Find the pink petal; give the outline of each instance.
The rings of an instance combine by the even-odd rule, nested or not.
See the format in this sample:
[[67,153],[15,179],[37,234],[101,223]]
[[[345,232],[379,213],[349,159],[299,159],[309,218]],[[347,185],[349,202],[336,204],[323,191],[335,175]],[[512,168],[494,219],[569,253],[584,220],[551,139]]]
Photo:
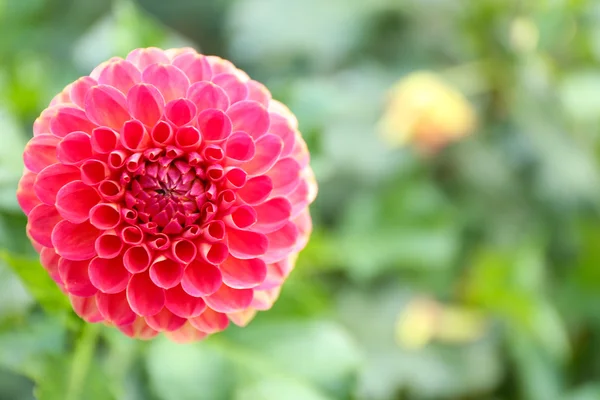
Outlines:
[[171,143],[174,139],[174,131],[171,125],[164,121],[159,121],[152,130],[151,135],[153,141],[156,145],[161,146],[165,146]]
[[165,102],[163,96],[157,88],[150,84],[139,84],[132,87],[127,94],[127,104],[132,116],[140,121],[144,124],[150,127],[155,125],[162,116]]
[[267,234],[268,240],[268,250],[263,259],[265,262],[270,263],[279,261],[283,259],[293,252],[299,236],[298,227],[291,221],[281,228],[273,232]]
[[45,247],[40,251],[40,263],[48,273],[51,278],[62,288],[64,288],[64,284],[62,281],[58,268],[58,264],[60,260],[60,256],[55,252],[53,248]]
[[275,301],[279,295],[280,291],[280,287],[278,287],[268,290],[256,290],[254,293],[254,297],[251,304],[251,307],[262,311],[270,309]]
[[199,112],[208,109],[218,109],[224,111],[228,108],[230,103],[227,95],[223,89],[216,85],[210,82],[203,81],[201,82],[196,82],[189,87],[187,94],[187,98],[195,104]]
[[137,317],[134,322],[126,325],[118,325],[117,328],[126,335],[130,337],[142,340],[148,340],[153,338],[157,336],[159,332],[153,329],[148,325],[143,317]]
[[52,232],[52,243],[56,251],[60,256],[69,260],[77,261],[90,259],[95,256],[95,241],[101,233],[87,221],[81,224],[74,224],[68,221],[64,220],[56,225]]
[[125,123],[121,131],[120,140],[125,148],[131,151],[141,151],[149,148],[151,143],[151,139],[149,134],[144,126],[140,121],[134,120],[130,120]]
[[248,94],[248,89],[245,84],[234,74],[225,73],[213,76],[212,82],[222,88],[226,93],[230,101],[230,105],[241,101],[247,98]]
[[111,86],[103,85],[99,85],[91,88],[86,95],[85,104],[85,109],[87,117],[96,124],[119,130],[124,123],[131,118],[127,109],[127,102],[124,94]]
[[260,256],[266,253],[269,244],[266,236],[260,233],[237,229],[229,227],[227,231],[229,247],[229,251],[232,256],[242,259],[248,259]]
[[228,167],[225,172],[225,185],[229,188],[238,189],[244,186],[247,180],[247,176],[246,172],[242,169],[237,167]]
[[197,110],[195,104],[189,100],[181,98],[170,102],[166,106],[165,115],[167,119],[177,126],[182,126],[188,124],[196,116]]
[[54,116],[50,119],[50,129],[53,134],[59,137],[63,137],[72,132],[80,131],[88,133],[91,133],[96,126],[93,120],[87,119],[90,117],[84,111],[78,108],[70,107],[61,107]]
[[126,288],[131,275],[123,266],[123,259],[120,257],[109,259],[95,257],[89,264],[89,278],[92,284],[102,292],[114,294],[124,291]]
[[74,310],[77,315],[85,321],[89,323],[95,323],[103,321],[104,319],[97,307],[96,300],[95,296],[85,297],[76,296],[72,294],[69,294],[69,298]]
[[167,103],[172,100],[185,97],[187,90],[190,85],[188,78],[179,68],[166,64],[153,64],[144,69],[142,76],[143,82],[154,85],[160,92]]
[[92,156],[92,147],[90,139],[90,135],[84,132],[71,132],[61,140],[56,149],[56,156],[60,161],[62,163],[68,165],[74,165],[86,160]]
[[235,131],[243,131],[247,133],[255,139],[259,138],[266,133],[269,128],[270,122],[269,114],[265,107],[258,103],[253,101],[241,101],[241,102],[234,104],[228,109],[227,114],[231,120]]
[[89,213],[90,223],[97,228],[101,230],[107,230],[112,229],[116,227],[120,224],[121,220],[121,214],[117,205],[108,203],[101,203],[96,205],[91,209]]
[[192,151],[197,150],[200,146],[202,142],[202,136],[199,130],[192,126],[183,126],[178,129],[175,135],[175,142],[179,148],[185,151]]
[[248,100],[252,100],[260,104],[265,107],[268,107],[270,101],[272,97],[269,91],[264,85],[259,82],[253,80],[249,80],[246,84],[248,91]]
[[247,204],[257,204],[263,201],[268,198],[273,189],[273,184],[271,180],[268,176],[259,176],[249,179],[243,187],[237,191],[237,195]]
[[263,233],[270,233],[280,228],[285,225],[291,216],[292,205],[286,198],[280,197],[276,197],[270,199],[267,201],[254,207],[254,209],[257,215],[257,223],[253,226],[253,230]]
[[35,194],[33,187],[37,174],[33,173],[29,171],[25,170],[23,175],[19,181],[16,196],[18,202],[25,215],[29,215],[32,209],[36,206],[41,203]]
[[172,61],[177,57],[184,54],[197,54],[197,52],[191,47],[182,47],[178,48],[171,48],[164,51],[168,58]]
[[180,283],[184,273],[184,268],[182,264],[178,262],[162,256],[154,260],[149,269],[149,276],[153,283],[157,286],[164,289],[169,289],[179,284]]
[[147,48],[139,48],[132,51],[127,55],[126,60],[132,63],[141,70],[143,70],[150,65],[157,63],[163,63],[167,64],[171,62],[168,57],[163,50],[155,47],[151,47]]
[[108,67],[111,63],[120,61],[123,59],[119,57],[113,57],[108,60],[101,63],[97,66],[91,71],[90,76],[93,79],[97,81],[97,80],[104,69]]
[[263,174],[273,167],[279,159],[283,146],[282,140],[277,136],[270,134],[265,134],[255,142],[256,149],[254,157],[249,161],[243,164],[244,170],[250,175],[259,175]]
[[136,320],[137,316],[130,306],[124,290],[122,292],[114,294],[109,294],[100,292],[96,294],[96,302],[99,311],[106,320],[111,323],[118,326],[131,324]]
[[131,62],[124,60],[119,60],[110,63],[102,70],[97,80],[99,84],[109,85],[116,88],[124,94],[126,94],[130,88],[141,80],[141,73]]
[[221,241],[225,238],[225,224],[221,221],[212,221],[203,227],[203,234],[206,241],[210,243]]
[[300,184],[300,176],[301,168],[297,161],[292,158],[285,158],[278,161],[278,162],[265,174],[270,177],[273,183],[273,191],[270,196],[288,195]]
[[62,106],[52,106],[42,111],[41,115],[34,121],[33,128],[33,135],[37,136],[41,134],[51,134],[50,125],[51,120]]
[[200,316],[193,318],[189,318],[189,323],[195,328],[203,332],[208,333],[214,333],[225,330],[229,324],[229,321],[226,315],[215,311],[209,308],[207,308]]
[[224,284],[216,292],[204,299],[208,307],[209,307],[215,311],[226,313],[239,311],[245,309],[251,304],[253,296],[253,289],[234,289]]
[[55,204],[57,192],[65,185],[70,182],[80,179],[81,175],[80,171],[75,167],[57,163],[49,166],[42,170],[37,176],[34,186],[35,193],[40,200],[45,203],[51,205]]
[[308,242],[309,237],[312,231],[312,221],[308,207],[306,209],[297,216],[296,216],[292,222],[295,224],[298,230],[299,236],[294,247],[294,251],[299,252],[305,247]]
[[232,130],[231,122],[227,115],[221,111],[216,109],[206,109],[198,114],[198,126],[202,134],[203,139],[207,141],[217,141],[225,139],[231,134],[231,128]]
[[178,316],[174,314],[165,307],[159,313],[152,316],[145,317],[147,324],[152,328],[160,332],[165,331],[174,331],[182,327],[186,323],[186,319]]
[[235,258],[231,256],[225,260],[220,267],[223,279],[223,283],[232,288],[241,289],[247,289],[256,287],[264,281],[267,275],[267,268],[265,262],[258,258],[244,260]]
[[292,126],[291,122],[284,117],[278,114],[274,113],[270,113],[270,122],[269,133],[273,134],[281,138],[283,142],[283,149],[281,155],[282,158],[291,154],[295,144],[296,138],[296,130]]
[[90,141],[92,149],[95,153],[102,154],[107,154],[115,150],[117,146],[119,139],[119,134],[115,131],[109,128],[103,127],[98,127],[93,130],[91,136],[91,141]]
[[75,81],[71,86],[70,91],[70,95],[72,102],[82,109],[85,107],[85,98],[90,88],[97,85],[97,81],[89,76],[84,76]]
[[77,261],[69,260],[64,258],[60,258],[58,266],[60,275],[66,290],[70,293],[79,296],[86,297],[94,295],[97,291],[97,289],[90,281],[88,271],[89,260]]
[[121,230],[120,235],[124,243],[132,245],[138,245],[142,243],[144,239],[144,234],[141,229],[137,226],[128,226]]
[[249,308],[244,310],[232,313],[227,314],[228,318],[235,324],[241,327],[245,327],[253,319],[257,312],[255,309]]
[[184,239],[180,239],[173,242],[171,250],[174,259],[181,264],[187,265],[193,260],[195,259],[197,253],[197,249],[195,245],[191,241]]
[[56,147],[60,139],[53,135],[49,134],[41,134],[32,138],[27,144],[24,151],[23,158],[25,167],[32,172],[37,173],[48,166],[57,162],[56,151]]
[[186,53],[177,56],[173,59],[172,64],[182,70],[188,77],[191,83],[210,80],[212,74],[210,65],[206,57],[194,52]]
[[149,267],[152,260],[152,253],[146,245],[131,246],[125,253],[123,259],[124,265],[127,270],[132,273],[135,274],[143,272]]
[[105,232],[105,233],[98,237],[95,243],[95,250],[99,257],[107,259],[111,259],[117,257],[121,252],[123,248],[123,244],[121,240],[118,236],[113,233],[109,233]]
[[56,208],[63,218],[73,223],[78,224],[88,220],[91,209],[100,201],[100,197],[94,189],[81,181],[74,181],[65,185],[58,191],[56,199]]
[[229,251],[227,245],[221,242],[217,242],[215,243],[201,243],[199,246],[199,253],[202,259],[208,263],[215,265],[219,265],[221,263],[228,257]]
[[269,104],[269,112],[272,113],[278,114],[285,118],[289,123],[291,127],[296,131],[298,127],[298,122],[296,118],[293,113],[289,109],[289,108],[280,102],[276,100],[272,100]]
[[222,282],[221,278],[221,274],[218,268],[205,262],[195,260],[186,267],[181,283],[182,288],[190,295],[195,297],[206,296],[215,292],[220,286]]
[[198,316],[206,309],[206,305],[204,301],[201,297],[196,297],[189,295],[179,284],[165,292],[165,306],[174,314],[184,318],[192,318]]
[[230,159],[236,162],[243,162],[251,160],[255,155],[255,144],[253,139],[246,132],[235,132],[228,137],[225,147],[225,155]]
[[291,213],[291,217],[295,216],[305,208],[307,207],[310,202],[309,197],[309,185],[306,180],[302,180],[299,184],[287,197],[290,202],[292,206]]
[[212,70],[214,76],[224,73],[235,73],[242,72],[237,70],[235,66],[229,61],[217,56],[206,56],[207,60],[208,60]]
[[127,153],[124,151],[120,150],[116,150],[111,152],[108,156],[108,165],[111,169],[116,170],[120,169],[124,164],[127,157]]
[[255,211],[253,207],[246,205],[242,205],[235,208],[231,213],[231,214],[225,217],[224,220],[229,226],[240,229],[246,229],[254,225],[257,220],[257,216]]
[[148,273],[140,273],[132,276],[127,287],[127,298],[132,309],[140,316],[149,316],[157,314],[163,308],[165,301],[164,289],[157,287],[152,281]]
[[83,162],[81,166],[81,180],[85,183],[89,185],[96,185],[108,178],[110,172],[108,166],[104,162],[94,159],[90,159]]
[[193,342],[201,340],[207,336],[207,333],[200,331],[195,328],[187,321],[181,328],[175,331],[171,332],[165,332],[166,336],[175,343],[182,344]]
[[110,202],[116,201],[120,200],[123,196],[125,192],[125,188],[114,181],[108,180],[104,180],[106,181],[101,182],[98,187],[98,191],[102,197],[104,199]]
[[53,230],[62,219],[62,218],[54,206],[50,206],[45,204],[40,204],[32,209],[28,217],[27,232],[28,235],[43,246],[51,248],[54,247],[51,239]]

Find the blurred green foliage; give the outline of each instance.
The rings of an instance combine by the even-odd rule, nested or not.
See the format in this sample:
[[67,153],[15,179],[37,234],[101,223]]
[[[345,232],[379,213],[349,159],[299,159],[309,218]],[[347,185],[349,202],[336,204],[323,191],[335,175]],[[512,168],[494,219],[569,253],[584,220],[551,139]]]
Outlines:
[[[592,0],[462,0],[278,0],[158,1],[0,0],[0,383],[0,400],[41,399],[193,400],[457,399],[600,400],[600,31],[600,3]],[[24,234],[26,221],[13,198],[22,169],[21,152],[31,134],[31,123],[57,91],[104,60],[142,46],[174,47],[186,45],[229,59],[272,90],[274,97],[291,106],[309,146],[321,193],[312,209],[316,230],[273,310],[259,314],[247,328],[234,328],[198,344],[180,346],[161,339],[138,343],[110,328],[83,324],[71,311],[38,262]],[[480,125],[473,135],[433,155],[424,156],[410,148],[389,148],[379,139],[376,128],[392,84],[410,71],[433,70],[465,94],[477,110]],[[476,311],[484,330],[452,341],[453,318],[442,318],[447,307]],[[407,321],[402,330],[416,336],[418,347],[404,342],[395,330]],[[430,299],[433,309],[409,307],[417,297]]]

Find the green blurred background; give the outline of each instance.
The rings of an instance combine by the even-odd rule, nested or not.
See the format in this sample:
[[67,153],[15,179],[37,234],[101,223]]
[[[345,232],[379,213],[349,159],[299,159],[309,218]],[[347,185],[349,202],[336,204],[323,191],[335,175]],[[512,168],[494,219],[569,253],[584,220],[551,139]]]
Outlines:
[[[0,399],[131,400],[332,400],[461,399],[600,400],[600,2],[591,0],[367,0],[117,0],[0,0]],[[113,329],[81,323],[40,266],[24,234],[25,220],[15,201],[16,185],[22,170],[21,152],[31,133],[32,122],[62,88],[104,60],[144,46],[173,47],[188,46],[227,58],[264,84],[298,116],[321,190],[312,210],[315,231],[272,311],[260,313],[247,328],[232,328],[201,343],[179,346],[161,338],[148,342],[132,341]],[[412,105],[395,106],[390,90],[395,82],[423,69],[464,95],[465,105],[479,120],[472,134],[433,150],[424,149],[414,135],[401,146],[381,138],[381,116],[401,114]],[[434,96],[415,120],[429,122],[428,134],[443,139],[459,112]],[[430,86],[416,87],[416,94],[428,94]]]

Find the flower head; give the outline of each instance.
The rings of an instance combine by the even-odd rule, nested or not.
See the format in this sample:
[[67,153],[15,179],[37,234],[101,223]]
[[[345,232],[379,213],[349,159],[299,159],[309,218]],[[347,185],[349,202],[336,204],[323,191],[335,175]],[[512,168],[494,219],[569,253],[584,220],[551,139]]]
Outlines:
[[409,75],[399,81],[391,90],[389,103],[385,113],[380,122],[380,129],[384,140],[393,146],[403,145],[408,142],[413,144],[420,150],[426,153],[433,153],[451,142],[459,139],[471,133],[476,123],[475,113],[472,107],[460,92],[443,81],[435,74],[424,72],[418,72]]
[[73,82],[55,97],[34,123],[34,135],[24,150],[25,170],[16,195],[28,218],[27,233],[40,256],[43,267],[69,297],[75,312],[88,322],[106,322],[133,337],[150,338],[162,331],[175,341],[197,340],[227,327],[229,321],[244,326],[258,310],[268,309],[277,297],[281,286],[293,267],[298,252],[304,247],[312,230],[308,206],[317,194],[306,145],[297,129],[297,120],[285,106],[272,98],[267,89],[222,58],[200,55],[190,48],[165,50],[150,48],[133,50],[125,59],[114,58],[98,66],[92,73]]

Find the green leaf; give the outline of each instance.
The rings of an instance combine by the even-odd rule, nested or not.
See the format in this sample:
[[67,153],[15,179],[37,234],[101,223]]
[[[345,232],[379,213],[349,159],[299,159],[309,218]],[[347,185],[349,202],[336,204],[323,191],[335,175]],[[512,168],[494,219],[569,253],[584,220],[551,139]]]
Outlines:
[[49,312],[55,312],[71,309],[67,298],[60,290],[40,264],[39,261],[12,255],[5,250],[0,249],[0,262],[5,262],[19,277],[32,296]]

